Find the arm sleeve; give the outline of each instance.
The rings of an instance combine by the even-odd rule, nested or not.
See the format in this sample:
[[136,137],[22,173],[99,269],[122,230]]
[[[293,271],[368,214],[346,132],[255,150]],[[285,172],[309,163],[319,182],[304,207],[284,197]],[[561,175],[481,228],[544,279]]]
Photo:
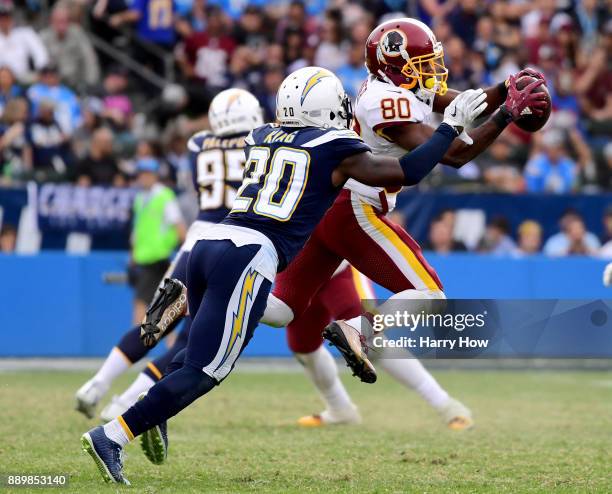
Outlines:
[[330,144],[329,148],[333,156],[337,158],[337,162],[339,163],[343,160],[353,155],[369,151],[371,149],[360,139],[337,139]]
[[457,134],[456,130],[447,124],[442,123],[436,130],[429,140],[420,145],[400,158],[400,164],[404,173],[405,177],[404,185],[414,185],[420,182],[440,161],[447,151]]
[[49,61],[49,57],[46,49],[39,36],[32,30],[29,28],[25,35],[26,42],[35,67],[38,71],[39,70],[44,67]]

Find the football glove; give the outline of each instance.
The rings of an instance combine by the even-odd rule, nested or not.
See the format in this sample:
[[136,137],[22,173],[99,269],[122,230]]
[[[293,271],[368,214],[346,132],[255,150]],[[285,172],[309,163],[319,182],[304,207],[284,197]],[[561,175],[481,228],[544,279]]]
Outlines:
[[482,89],[470,89],[459,94],[445,109],[443,122],[455,128],[459,134],[458,138],[470,146],[474,142],[464,129],[471,125],[474,120],[487,108],[486,95]]
[[515,121],[520,117],[524,109],[529,107],[532,113],[537,116],[542,116],[547,105],[546,94],[542,92],[533,92],[536,88],[545,83],[541,78],[531,83],[521,90],[516,87],[516,82],[517,78],[514,75],[509,77],[508,93],[505,102],[501,105],[500,109],[507,118],[508,121]]

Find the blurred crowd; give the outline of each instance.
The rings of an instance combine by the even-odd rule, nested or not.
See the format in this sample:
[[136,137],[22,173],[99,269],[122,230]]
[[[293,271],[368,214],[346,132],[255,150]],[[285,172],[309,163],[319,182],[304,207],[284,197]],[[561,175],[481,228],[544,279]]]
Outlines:
[[[603,233],[601,237],[587,230],[584,218],[576,209],[567,209],[561,216],[558,223],[558,232],[545,238],[543,225],[532,219],[524,219],[513,233],[508,219],[502,216],[494,216],[486,226],[482,234],[476,237],[465,235],[466,231],[458,226],[457,211],[445,210],[439,213],[431,222],[427,239],[422,248],[441,254],[468,252],[475,252],[502,256],[521,257],[542,254],[552,257],[578,256],[594,256],[608,259],[612,258],[612,205],[605,212],[602,219]],[[401,214],[396,213],[399,217],[402,222]]]
[[423,186],[475,187],[510,192],[565,192],[608,190],[612,187],[612,75],[611,68],[612,22],[609,16],[611,2],[606,0],[329,0],[302,1],[274,0],[95,0],[60,0],[47,6],[32,0],[21,4],[0,0],[0,184],[24,181],[73,181],[82,185],[128,185],[137,159],[151,157],[160,160],[163,180],[179,188],[189,183],[185,143],[191,132],[205,127],[208,103],[219,90],[232,86],[247,88],[259,97],[268,120],[274,120],[275,92],[287,72],[312,63],[336,72],[353,98],[366,74],[363,57],[365,39],[375,24],[398,14],[418,17],[430,25],[444,46],[450,87],[461,89],[495,84],[526,65],[536,66],[546,75],[555,111],[544,131],[531,135],[510,127],[485,154],[458,171],[440,168]]

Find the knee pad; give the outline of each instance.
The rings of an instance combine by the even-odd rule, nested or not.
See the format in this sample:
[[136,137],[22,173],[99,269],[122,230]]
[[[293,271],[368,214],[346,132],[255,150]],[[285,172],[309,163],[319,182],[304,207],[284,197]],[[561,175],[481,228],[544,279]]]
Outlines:
[[287,326],[294,318],[294,314],[292,309],[287,304],[277,297],[270,293],[267,300],[267,304],[261,322],[270,326],[279,328]]

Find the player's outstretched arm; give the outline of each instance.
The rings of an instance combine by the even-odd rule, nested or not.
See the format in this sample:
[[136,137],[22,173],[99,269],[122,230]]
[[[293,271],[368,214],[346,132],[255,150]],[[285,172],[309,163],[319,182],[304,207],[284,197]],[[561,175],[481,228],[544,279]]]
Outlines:
[[[471,145],[456,138],[440,162],[456,168],[460,167],[482,153],[501,133],[510,123],[518,118],[525,107],[529,106],[534,113],[542,112],[542,108],[546,106],[545,95],[541,93],[533,92],[535,88],[544,83],[544,79],[536,81],[521,90],[517,89],[515,84],[516,78],[511,76],[511,81],[506,99],[498,111],[484,123],[478,127],[470,130],[469,135],[473,141]],[[418,123],[412,123],[407,125],[389,127],[385,129],[385,136],[390,140],[405,149],[410,150],[415,148],[430,138],[433,133],[433,129],[427,125]]]
[[[507,97],[508,93],[508,87],[510,80],[509,78],[496,85],[483,89],[487,97],[488,108],[483,112],[481,116],[486,116],[492,114],[499,106],[503,104]],[[443,113],[445,109],[460,93],[460,91],[449,89],[444,95],[436,95],[433,104],[433,111],[437,113]],[[545,80],[542,73],[532,68],[526,67],[513,76],[517,79],[523,76],[530,76],[538,79]]]
[[334,185],[341,185],[349,178],[353,178],[367,185],[380,186],[415,185],[433,169],[440,161],[451,145],[453,141],[462,131],[464,127],[468,125],[482,113],[486,107],[485,96],[482,90],[468,90],[457,97],[445,111],[445,117],[443,122],[432,134],[429,139],[399,159],[375,156],[369,152],[364,152],[345,158],[334,172],[332,178]]

